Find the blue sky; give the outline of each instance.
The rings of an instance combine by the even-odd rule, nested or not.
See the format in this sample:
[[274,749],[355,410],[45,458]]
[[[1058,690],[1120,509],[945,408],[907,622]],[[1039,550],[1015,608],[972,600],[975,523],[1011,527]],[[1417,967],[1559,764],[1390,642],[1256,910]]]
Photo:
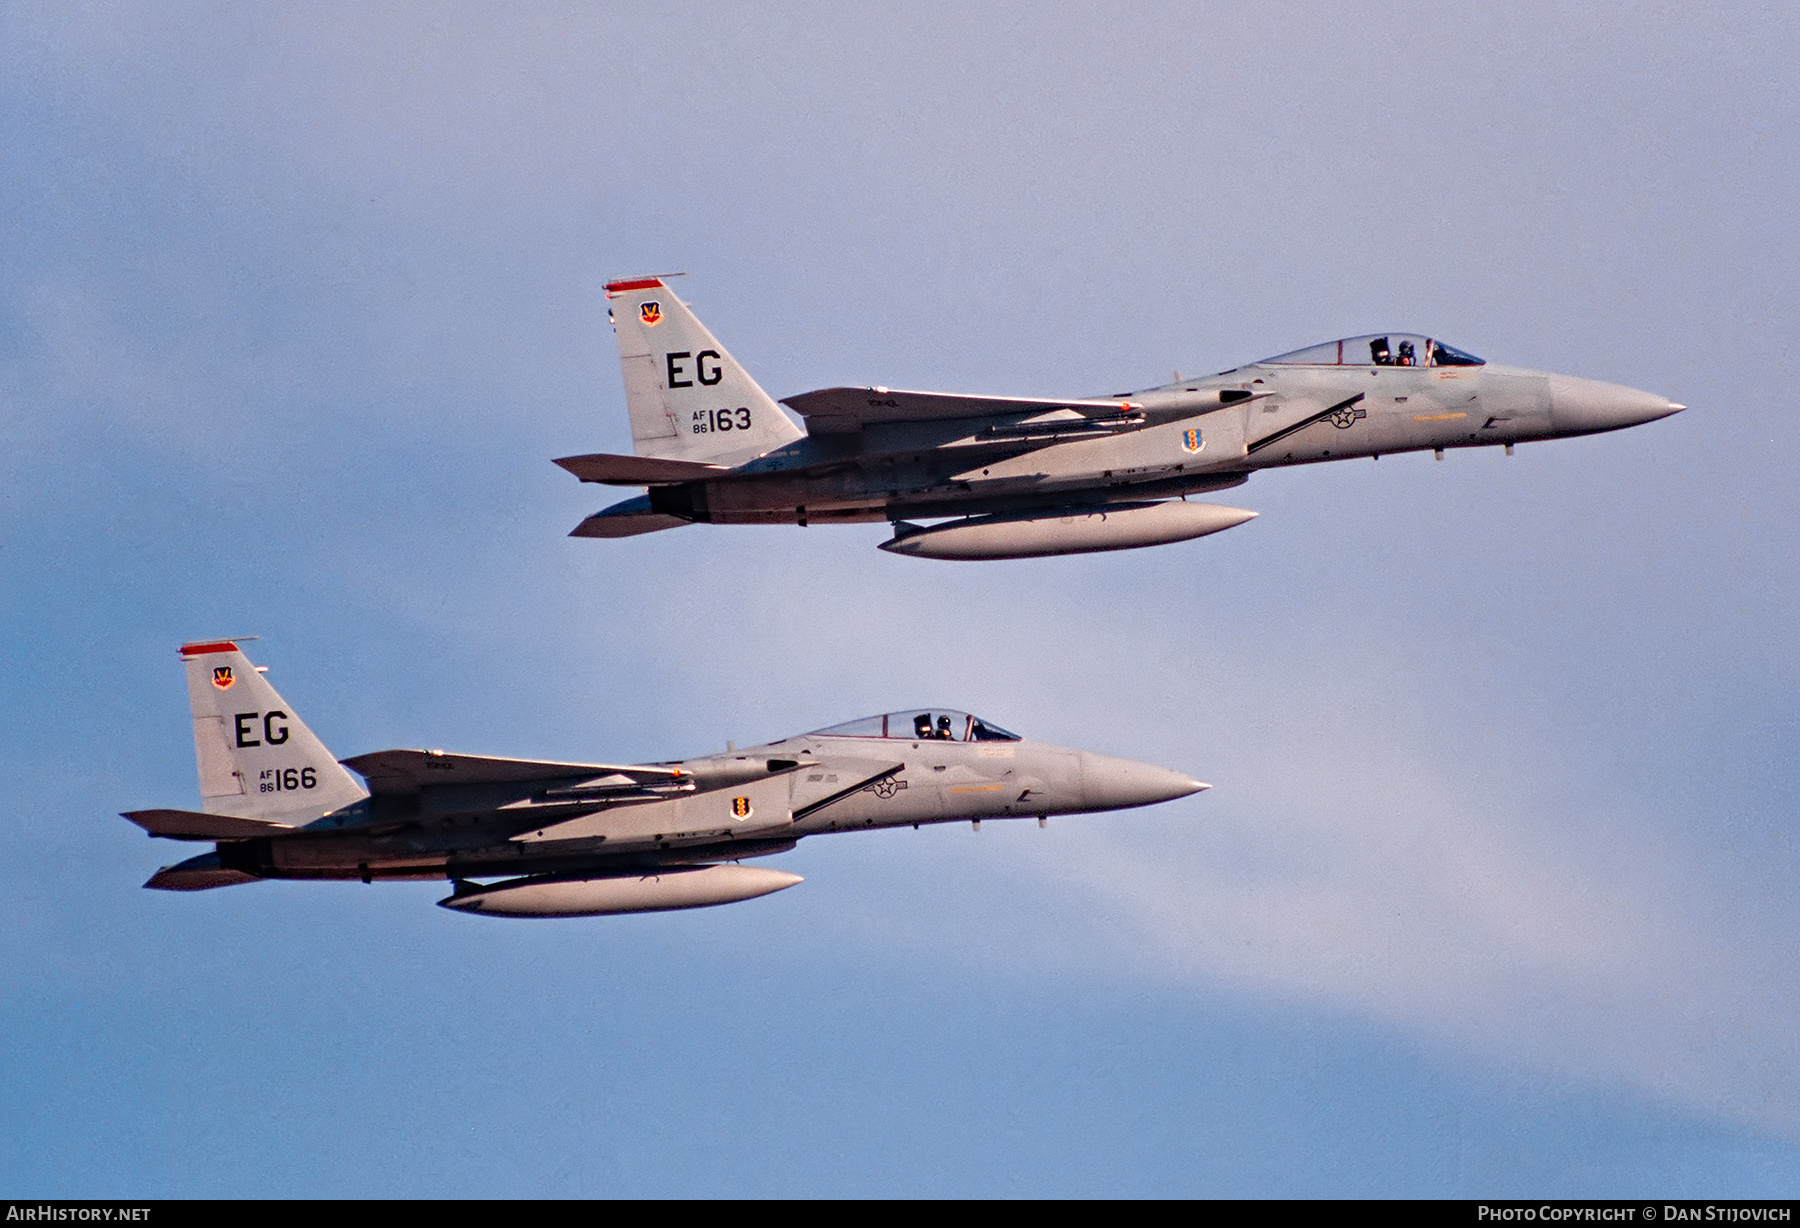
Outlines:
[[[1800,1186],[1800,909],[1796,909],[1796,525],[1800,502],[1785,431],[1795,388],[1796,18],[1772,9],[1528,5],[1500,14],[1418,5],[1079,7],[518,7],[8,6],[0,22],[0,609],[8,650],[0,685],[1,1177],[16,1195],[1793,1194]],[[687,529],[609,544],[564,536],[603,501],[548,458],[630,448],[601,282],[679,268],[681,293],[775,397],[841,382],[1042,395],[1107,393],[1375,329],[1421,330],[1496,360],[1633,384],[1695,408],[1618,436],[1263,474],[1232,496],[1261,517],[1214,539],[1118,555],[963,566],[884,555],[881,528]],[[920,703],[963,706],[1030,735],[1191,770],[1216,788],[1150,812],[813,840],[777,862],[808,882],[743,906],[681,914],[516,925],[434,909],[442,887],[271,883],[182,897],[137,888],[175,849],[113,816],[198,799],[175,645],[192,636],[251,633],[253,658],[340,756],[392,746],[622,760],[688,755]]]

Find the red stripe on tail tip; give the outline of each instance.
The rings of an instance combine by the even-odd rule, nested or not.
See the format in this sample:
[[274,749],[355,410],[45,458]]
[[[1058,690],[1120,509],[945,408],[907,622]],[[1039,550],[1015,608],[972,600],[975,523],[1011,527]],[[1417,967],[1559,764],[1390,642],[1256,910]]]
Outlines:
[[180,649],[180,654],[184,657],[238,651],[237,645],[229,641],[183,644]]
[[627,291],[662,287],[664,283],[658,278],[646,278],[644,279],[624,280],[607,283],[604,288],[609,294]]

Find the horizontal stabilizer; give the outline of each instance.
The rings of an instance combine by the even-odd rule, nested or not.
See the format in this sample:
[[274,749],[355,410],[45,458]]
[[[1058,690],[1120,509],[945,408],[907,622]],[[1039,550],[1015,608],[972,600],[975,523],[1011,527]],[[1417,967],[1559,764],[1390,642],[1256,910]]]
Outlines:
[[614,485],[639,486],[702,480],[730,472],[729,467],[701,462],[650,457],[606,454],[588,454],[555,459],[555,463],[584,482]]
[[373,795],[413,794],[425,786],[500,784],[621,776],[643,784],[674,781],[686,775],[679,769],[632,765],[603,765],[449,754],[440,751],[397,749],[365,754],[341,762],[364,777]]
[[617,539],[681,527],[694,522],[677,517],[653,513],[633,516],[598,513],[583,520],[569,535],[573,537]]
[[802,416],[811,434],[850,433],[876,423],[918,422],[1046,413],[1062,409],[1117,415],[1129,405],[1121,399],[1052,400],[866,388],[839,387],[818,390],[786,398],[783,402]]
[[221,866],[218,854],[214,852],[201,855],[178,864],[161,868],[144,886],[149,889],[176,891],[195,891],[256,881],[256,876]]
[[624,538],[674,528],[693,523],[689,520],[653,510],[648,497],[640,495],[622,501],[585,518],[569,535],[577,537],[606,538]]
[[121,816],[144,828],[150,835],[179,840],[226,840],[252,838],[283,833],[293,830],[290,825],[258,819],[171,809],[153,809],[125,813]]

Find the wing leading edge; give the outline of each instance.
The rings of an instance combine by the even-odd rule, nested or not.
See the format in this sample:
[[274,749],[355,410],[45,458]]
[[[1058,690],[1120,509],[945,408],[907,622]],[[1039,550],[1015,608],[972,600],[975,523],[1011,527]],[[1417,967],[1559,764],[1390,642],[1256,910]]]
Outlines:
[[361,755],[341,762],[365,778],[372,795],[416,794],[421,788],[445,785],[515,784],[542,781],[623,777],[640,784],[673,782],[685,776],[680,769],[633,765],[609,765],[462,755],[429,750],[394,749]]
[[1040,399],[866,388],[836,387],[800,394],[781,401],[803,417],[810,435],[852,433],[866,426],[881,423],[923,422],[1045,413],[1066,409],[1078,412],[1101,412],[1115,415],[1132,409],[1131,403],[1122,399]]

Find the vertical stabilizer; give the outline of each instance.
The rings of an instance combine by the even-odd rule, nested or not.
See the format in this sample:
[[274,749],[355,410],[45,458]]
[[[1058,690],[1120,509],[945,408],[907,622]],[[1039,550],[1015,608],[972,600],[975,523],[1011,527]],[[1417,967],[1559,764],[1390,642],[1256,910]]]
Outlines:
[[736,466],[801,437],[803,433],[739,365],[660,277],[612,281],[606,288],[619,351],[636,455]]
[[180,651],[186,670],[204,812],[268,820],[297,826],[366,797],[367,793],[293,712],[232,641],[217,641],[185,644]]

